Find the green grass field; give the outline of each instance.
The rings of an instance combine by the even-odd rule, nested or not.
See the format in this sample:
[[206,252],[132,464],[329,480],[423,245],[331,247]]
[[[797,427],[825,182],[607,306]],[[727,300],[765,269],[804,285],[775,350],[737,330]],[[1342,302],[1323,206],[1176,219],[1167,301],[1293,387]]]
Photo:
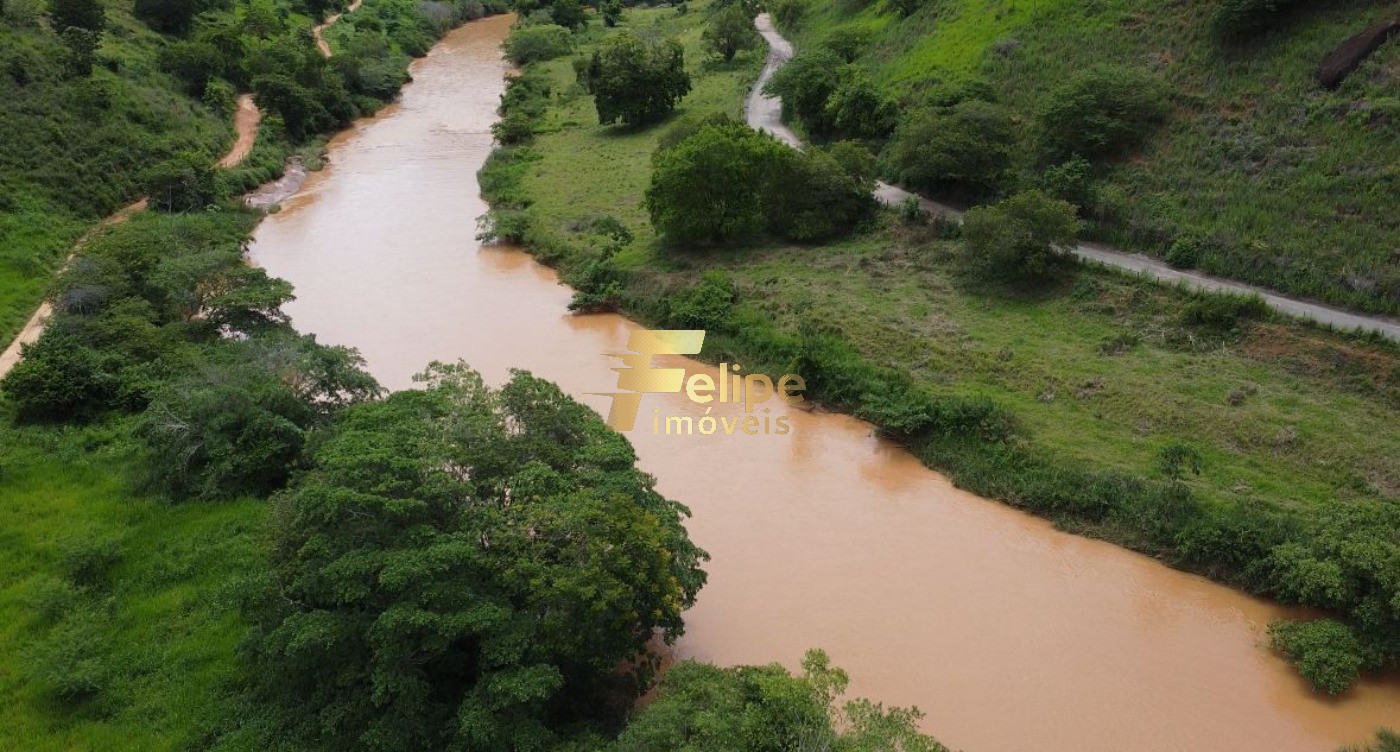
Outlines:
[[22,750],[164,750],[204,748],[232,711],[231,697],[240,672],[236,649],[246,630],[237,608],[239,579],[261,572],[265,549],[262,532],[267,507],[259,501],[174,505],[133,492],[125,428],[119,424],[82,430],[0,429],[1,529],[5,544],[0,554],[0,691],[7,698],[0,712],[0,748]]
[[[538,225],[564,249],[580,219],[608,213],[625,223],[637,238],[618,258],[622,266],[641,271],[648,291],[670,291],[694,281],[703,269],[724,268],[736,281],[742,306],[792,332],[798,307],[840,331],[869,360],[907,373],[936,392],[984,395],[1013,410],[1033,442],[1064,462],[1155,476],[1158,451],[1169,442],[1184,441],[1199,447],[1206,459],[1202,475],[1190,482],[1206,497],[1230,504],[1316,505],[1343,499],[1400,497],[1400,432],[1400,352],[1282,322],[1258,323],[1241,337],[1201,335],[1179,325],[1178,315],[1187,295],[1101,271],[1081,270],[1077,282],[1031,298],[977,285],[960,271],[958,244],[899,227],[890,217],[876,233],[829,246],[762,245],[695,256],[660,251],[640,200],[650,175],[650,154],[666,125],[631,132],[597,125],[590,98],[576,91],[569,59],[547,63],[558,97],[531,149],[539,155],[522,182]],[[707,63],[698,37],[704,10],[685,16],[663,9],[628,11],[628,24],[678,35],[684,41],[696,90],[681,103],[678,116],[722,112],[737,116],[762,52],[742,57],[730,68]]]
[[[1378,0],[1302,3],[1260,39],[1231,45],[1222,44],[1207,27],[1213,4],[1204,0],[1168,3],[1145,0],[929,0],[905,19],[884,2],[808,0],[806,13],[787,33],[799,51],[816,47],[838,30],[864,35],[863,52],[856,61],[905,107],[918,105],[931,90],[972,80],[983,80],[1019,118],[1024,141],[1034,140],[1034,113],[1056,86],[1078,70],[1102,62],[1144,70],[1167,84],[1171,116],[1139,153],[1106,167],[1093,215],[1095,236],[1158,256],[1183,235],[1205,239],[1208,250],[1200,263],[1203,270],[1358,309],[1400,312],[1400,269],[1394,254],[1400,243],[1400,214],[1394,210],[1400,186],[1400,43],[1387,43],[1335,92],[1323,91],[1312,76],[1319,61],[1343,39],[1394,14],[1394,4]],[[1027,153],[1023,170],[1033,170]]]

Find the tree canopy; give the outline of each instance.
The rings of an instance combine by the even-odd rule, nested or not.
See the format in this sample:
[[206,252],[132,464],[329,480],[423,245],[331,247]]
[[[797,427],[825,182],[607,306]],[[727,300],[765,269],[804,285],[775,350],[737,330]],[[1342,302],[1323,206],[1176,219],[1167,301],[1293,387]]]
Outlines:
[[619,121],[626,125],[646,124],[664,118],[691,89],[691,80],[685,68],[683,47],[673,39],[647,40],[630,31],[624,31],[608,39],[593,55],[587,67],[585,79],[589,90],[593,94],[600,123],[609,124]]
[[705,555],[690,542],[680,521],[689,511],[657,494],[651,477],[637,470],[631,445],[593,413],[546,382],[520,371],[498,391],[465,366],[434,364],[421,378],[424,388],[346,410],[333,433],[309,451],[310,470],[277,500],[276,577],[259,612],[253,643],[274,735],[314,748],[433,749],[540,749],[571,721],[597,716],[603,690],[621,662],[638,657],[655,631],[668,642],[682,632],[681,612],[692,603],[705,577],[699,566]]

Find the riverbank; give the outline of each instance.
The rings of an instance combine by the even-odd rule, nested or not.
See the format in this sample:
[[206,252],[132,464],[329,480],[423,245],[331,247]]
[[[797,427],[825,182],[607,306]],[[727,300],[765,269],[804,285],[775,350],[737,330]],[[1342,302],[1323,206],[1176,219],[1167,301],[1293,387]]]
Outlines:
[[[828,404],[890,426],[891,408],[985,415],[990,422],[891,432],[930,466],[949,473],[959,485],[1050,518],[1066,529],[1111,540],[1239,587],[1349,612],[1367,599],[1322,603],[1298,591],[1283,551],[1296,551],[1356,574],[1358,593],[1386,592],[1384,581],[1324,542],[1333,534],[1375,539],[1382,561],[1395,561],[1389,537],[1400,483],[1392,459],[1400,450],[1394,421],[1400,416],[1399,351],[1391,344],[1321,331],[1276,318],[1231,320],[1222,327],[1202,326],[1193,319],[1212,301],[1140,280],[1086,267],[1045,293],[1025,294],[985,285],[966,273],[961,246],[938,226],[906,226],[887,215],[876,230],[847,241],[821,246],[786,246],[757,239],[747,246],[697,254],[660,248],[640,202],[650,174],[650,154],[667,126],[635,131],[597,127],[590,98],[573,89],[573,68],[566,58],[533,67],[556,91],[530,145],[499,152],[483,177],[500,226],[598,302],[597,278],[616,285],[602,299],[649,325],[686,328],[671,301],[698,294],[701,272],[718,272],[734,296],[730,307],[704,326],[712,332],[702,359],[738,361],[776,373],[790,371],[794,360],[821,375],[814,393]],[[638,16],[685,39],[695,91],[680,104],[678,116],[738,115],[764,55],[742,56],[730,67],[705,61],[698,37],[704,15],[663,20]],[[603,215],[619,220],[633,236],[611,259],[612,275],[597,275],[598,245],[588,229]],[[1200,457],[1199,474],[1168,475],[1163,460],[1177,446]]]
[[[7,392],[0,411],[0,527],[6,536],[0,597],[0,690],[5,697],[0,747],[37,750],[84,749],[251,748],[238,735],[247,665],[239,650],[249,628],[240,601],[252,581],[266,573],[267,499],[244,496],[207,503],[155,492],[145,443],[139,436],[140,406],[166,382],[230,366],[222,337],[205,338],[178,324],[164,327],[169,311],[138,301],[136,315],[68,316],[66,330],[95,371],[59,361],[53,371],[78,382],[77,391],[120,380],[136,388],[134,402],[96,390],[108,402],[62,413],[36,425],[16,422],[17,398]],[[188,261],[181,254],[204,253],[189,273],[216,275],[220,288],[249,291],[274,310],[280,283],[260,279],[240,258],[245,240],[261,216],[229,202],[203,212],[161,213],[133,204],[82,242],[99,263],[156,252],[161,263]],[[257,120],[243,107],[238,138],[220,140],[233,167],[216,173],[221,195],[230,196],[280,169],[290,153],[312,162],[325,145],[318,136],[293,145],[276,114]],[[142,270],[143,283],[181,286],[178,281]],[[132,359],[140,359],[153,378],[134,375]]]

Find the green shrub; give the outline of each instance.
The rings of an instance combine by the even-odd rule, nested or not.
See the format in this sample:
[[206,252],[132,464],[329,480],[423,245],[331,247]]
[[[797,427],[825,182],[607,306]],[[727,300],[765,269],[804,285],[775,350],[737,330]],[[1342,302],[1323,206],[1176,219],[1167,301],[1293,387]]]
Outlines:
[[152,209],[169,212],[184,212],[202,209],[213,203],[217,198],[214,171],[200,155],[184,154],[152,167],[146,174],[146,182],[149,205]]
[[830,123],[830,132],[826,135],[857,139],[876,140],[887,137],[894,127],[897,114],[896,106],[878,90],[869,76],[859,69],[849,67],[844,69],[839,82],[824,104],[824,115],[822,122]]
[[1262,299],[1257,296],[1242,296],[1218,294],[1207,294],[1192,300],[1182,311],[1181,320],[1184,325],[1224,333],[1235,329],[1244,321],[1260,318],[1268,314],[1268,310]]
[[161,50],[158,59],[160,69],[174,76],[181,84],[186,93],[197,98],[202,96],[211,78],[217,76],[224,70],[225,64],[218,50],[212,44],[190,41],[181,41],[170,44]]
[[109,620],[109,616],[93,607],[80,607],[67,612],[53,628],[26,652],[30,673],[61,700],[68,702],[79,702],[93,699],[109,686],[113,673],[108,656],[110,649],[104,627]]
[[867,174],[855,173],[828,149],[814,147],[803,151],[783,149],[782,157],[767,176],[762,194],[763,211],[768,220],[767,229],[776,236],[801,242],[813,242],[846,234],[874,216],[879,204],[873,199],[874,180]]
[[1082,209],[1093,207],[1097,201],[1097,194],[1092,166],[1090,162],[1082,157],[1076,156],[1062,163],[1048,167],[1040,175],[1037,181],[1038,186],[1049,195],[1069,202]]
[[554,24],[522,26],[512,29],[505,43],[506,54],[511,61],[518,65],[553,59],[571,53],[573,46],[572,34],[567,28]]
[[592,56],[587,71],[587,88],[593,93],[600,124],[608,124],[620,121],[625,125],[636,125],[654,122],[669,115],[678,101],[690,91],[691,83],[685,68],[683,47],[676,40],[647,40],[628,30],[608,38]]
[[549,9],[549,15],[553,23],[572,31],[582,28],[587,22],[587,16],[583,4],[578,0],[552,0]]
[[1192,446],[1178,442],[1165,445],[1158,453],[1158,467],[1161,473],[1172,480],[1179,480],[1187,474],[1198,475],[1202,472],[1203,460],[1199,452]]
[[967,248],[977,266],[991,276],[1014,279],[1038,279],[1048,275],[1067,247],[1074,243],[1080,226],[1074,207],[1067,202],[1049,197],[1039,191],[1026,191],[994,205],[974,208],[964,216],[963,235]]
[[109,367],[109,362],[103,353],[88,346],[81,337],[50,329],[38,342],[25,347],[23,360],[13,368],[0,385],[8,399],[15,404],[19,418],[28,421],[63,421],[88,419],[102,410],[118,394],[118,380]]
[[1376,741],[1372,744],[1345,748],[1338,752],[1400,752],[1400,735],[1386,728],[1378,730]]
[[765,219],[764,182],[781,160],[787,148],[766,134],[754,131],[739,123],[726,125],[706,125],[674,147],[657,153],[650,183],[645,195],[644,204],[657,231],[672,242],[688,245],[726,242],[755,235],[763,228]]
[[916,190],[972,198],[994,195],[1008,183],[1016,142],[1016,131],[1010,113],[1000,106],[977,100],[967,100],[949,108],[927,109],[913,112],[900,123],[885,152],[886,168],[897,181]]
[[832,50],[818,48],[814,50],[799,53],[777,70],[764,89],[765,94],[781,97],[784,116],[798,118],[814,138],[823,139],[837,132],[833,117],[827,108],[827,103],[842,81],[845,64]]
[[672,296],[668,303],[668,324],[680,329],[700,329],[710,331],[719,331],[725,329],[735,297],[734,286],[727,274],[722,271],[712,270],[704,273],[699,283]]
[[1196,268],[1200,261],[1201,250],[1199,241],[1192,238],[1183,237],[1175,239],[1164,258],[1173,268],[1182,269],[1189,269]]
[[60,569],[69,582],[78,587],[83,588],[98,586],[104,582],[111,569],[121,560],[120,542],[116,538],[96,536],[86,536],[68,540],[60,546]]
[[1269,628],[1272,646],[1294,662],[1300,673],[1316,690],[1332,696],[1340,695],[1357,680],[1363,662],[1362,647],[1351,630],[1345,625],[1329,618],[1309,621],[1274,621]]
[[855,61],[864,50],[869,41],[869,35],[866,30],[856,27],[840,27],[829,33],[822,41],[823,46],[830,50],[848,63]]
[[1156,79],[1133,69],[1101,65],[1080,72],[1049,94],[1037,114],[1043,152],[1052,159],[1063,160],[1077,155],[1091,159],[1115,155],[1136,147],[1166,114],[1163,91]]
[[780,29],[791,32],[796,30],[808,10],[808,0],[772,0],[769,5],[774,21]]
[[165,33],[179,34],[189,30],[196,15],[203,9],[201,0],[134,0],[134,14],[154,30]]
[[734,2],[720,9],[713,14],[702,35],[708,49],[717,57],[727,62],[732,60],[738,52],[755,49],[761,46],[762,41],[753,25],[753,18],[742,3]]
[[100,0],[48,0],[48,7],[52,28],[58,33],[67,28],[78,28],[100,33],[106,27],[105,8]]
[[1296,0],[1218,0],[1211,15],[1211,24],[1216,33],[1224,37],[1241,36],[1259,32],[1268,26],[1281,10],[1295,4]]

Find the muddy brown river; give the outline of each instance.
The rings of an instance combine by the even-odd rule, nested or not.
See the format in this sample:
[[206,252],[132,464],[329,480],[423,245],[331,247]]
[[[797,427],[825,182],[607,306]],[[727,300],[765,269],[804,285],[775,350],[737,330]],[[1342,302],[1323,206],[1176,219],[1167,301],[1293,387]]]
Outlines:
[[[712,554],[708,580],[675,653],[724,664],[780,661],[794,667],[807,647],[820,646],[853,675],[852,693],[926,711],[925,728],[953,747],[972,752],[1326,752],[1367,739],[1381,725],[1400,726],[1400,681],[1363,683],[1338,702],[1319,699],[1262,643],[1265,626],[1281,609],[1103,542],[1062,534],[1043,521],[962,491],[850,417],[763,405],[792,421],[789,435],[666,436],[651,433],[651,414],[700,416],[702,409],[681,395],[647,395],[631,439],[662,492],[691,506],[690,535]],[[475,220],[484,210],[475,176],[491,148],[489,129],[507,68],[497,49],[512,19],[498,16],[460,28],[417,63],[401,101],[333,140],[330,163],[257,229],[252,260],[295,284],[299,299],[288,308],[297,326],[327,342],[358,347],[385,386],[404,389],[428,361],[464,359],[499,384],[513,367],[529,369],[605,413],[609,400],[591,393],[616,391],[616,358],[636,324],[614,315],[572,316],[565,311],[570,294],[552,272],[516,249],[478,247]],[[714,374],[708,366],[674,357],[669,364]]]

